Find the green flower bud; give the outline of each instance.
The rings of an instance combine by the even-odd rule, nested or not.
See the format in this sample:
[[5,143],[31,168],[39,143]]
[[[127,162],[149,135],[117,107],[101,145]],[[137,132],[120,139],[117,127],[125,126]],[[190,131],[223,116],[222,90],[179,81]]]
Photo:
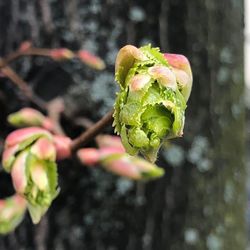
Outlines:
[[21,222],[23,218],[26,211],[26,202],[24,198],[17,194],[14,195],[5,199],[1,199],[0,202],[0,234],[5,234],[9,233],[15,229]]
[[192,84],[191,70],[187,59],[183,56],[178,55],[171,57],[167,54],[171,61],[171,65],[167,62],[167,57],[160,53],[159,48],[151,48],[150,45],[139,48],[129,45],[127,45],[120,50],[117,56],[116,63],[116,80],[120,86],[120,91],[117,96],[115,105],[114,120],[115,131],[121,135],[122,142],[126,150],[129,154],[134,155],[141,153],[149,160],[154,162],[161,144],[166,139],[178,137],[182,137],[185,117],[186,102],[189,96]]
[[58,193],[57,182],[57,169],[55,161],[56,157],[56,149],[53,143],[52,135],[44,129],[33,127],[13,131],[7,138],[5,142],[5,149],[3,155],[3,166],[6,171],[10,172],[15,190],[19,194],[26,199],[29,212],[34,223],[38,223],[40,221],[41,217],[47,210]]

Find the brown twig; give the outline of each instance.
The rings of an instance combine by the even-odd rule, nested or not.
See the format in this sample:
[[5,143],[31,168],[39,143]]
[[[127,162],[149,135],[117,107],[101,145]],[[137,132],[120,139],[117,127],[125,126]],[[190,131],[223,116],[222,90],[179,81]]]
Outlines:
[[19,57],[26,56],[43,56],[47,57],[51,56],[51,49],[39,48],[32,48],[34,47],[27,49],[23,51],[22,50],[18,50],[11,53],[4,58],[0,58],[0,68],[2,68],[6,66],[13,61],[19,58]]
[[88,129],[78,137],[72,141],[71,147],[71,151],[74,152],[81,147],[85,145],[93,138],[103,130],[106,126],[112,122],[113,118],[113,110],[109,112],[96,123],[93,126]]
[[28,100],[37,105],[40,109],[45,110],[47,110],[47,107],[46,102],[45,102],[40,98],[34,94],[32,90],[29,86],[28,83],[23,80],[11,67],[7,66],[3,68],[2,67],[1,71],[4,75],[10,79],[22,92]]

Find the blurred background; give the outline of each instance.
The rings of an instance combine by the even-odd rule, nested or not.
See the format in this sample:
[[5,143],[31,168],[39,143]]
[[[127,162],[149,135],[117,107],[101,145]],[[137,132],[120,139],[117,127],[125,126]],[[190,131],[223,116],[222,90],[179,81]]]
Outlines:
[[[72,50],[85,49],[101,57],[107,65],[104,71],[98,71],[90,68],[76,60],[61,62],[42,57],[23,57],[10,64],[30,85],[36,94],[47,102],[61,95],[67,105],[61,122],[68,135],[75,137],[82,131],[81,127],[75,126],[73,122],[76,118],[83,117],[96,121],[112,108],[117,87],[114,81],[114,63],[117,52],[125,43],[140,46],[150,43],[165,52],[183,54],[189,58],[192,67],[194,78],[193,90],[188,104],[184,137],[173,141],[161,150],[157,164],[165,168],[166,172],[164,177],[156,181],[148,183],[136,183],[110,174],[100,169],[89,169],[80,165],[77,159],[67,160],[59,164],[59,183],[62,191],[39,224],[34,226],[28,216],[13,233],[0,237],[0,249],[61,250],[76,249],[99,250],[167,250],[202,249],[217,250],[243,250],[247,248],[247,226],[250,222],[249,202],[250,198],[250,181],[247,177],[249,162],[249,131],[250,47],[250,19],[246,24],[244,40],[244,11],[247,22],[249,13],[249,0],[244,5],[243,0],[154,0],[123,1],[113,0],[0,0],[0,52],[1,58],[14,51],[24,40],[30,40],[36,47],[49,48],[67,47]],[[8,133],[13,129],[6,122],[6,115],[25,106],[33,106],[9,80],[0,75],[0,146]],[[1,168],[0,177],[0,198],[13,194],[10,178]],[[247,86],[244,83],[244,42],[245,40],[245,73]],[[112,128],[108,127],[105,132],[112,133]]]

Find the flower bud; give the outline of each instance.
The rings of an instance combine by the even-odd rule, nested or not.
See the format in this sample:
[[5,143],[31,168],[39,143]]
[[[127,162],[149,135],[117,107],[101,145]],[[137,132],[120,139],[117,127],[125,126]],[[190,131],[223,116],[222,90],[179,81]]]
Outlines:
[[75,57],[74,53],[70,50],[66,48],[60,48],[56,49],[52,49],[50,52],[50,57],[55,60],[58,61],[67,60],[71,59]]
[[118,136],[106,135],[107,134],[103,135],[99,135],[96,137],[96,141],[99,148],[117,148],[121,150],[121,152],[125,152],[125,150],[122,144],[120,137]]
[[92,166],[98,163],[100,159],[100,155],[99,150],[98,150],[94,148],[85,148],[77,151],[77,155],[80,160],[82,164],[89,166]]
[[28,50],[32,47],[32,42],[30,41],[23,41],[20,45],[18,50],[21,52],[24,52]]
[[13,184],[16,192],[24,197],[28,204],[28,209],[34,223],[38,223],[41,217],[46,211],[55,197],[58,195],[57,184],[57,171],[55,162],[56,154],[56,150],[52,140],[52,135],[44,129],[33,127],[29,128],[20,129],[11,133],[7,138],[5,144],[5,149],[3,155],[3,166],[5,170],[11,173]]
[[80,50],[78,53],[78,58],[84,63],[93,68],[98,70],[102,70],[106,68],[104,61],[100,58],[90,53],[89,51],[85,50]]
[[16,127],[25,127],[36,126],[40,126],[46,129],[51,131],[54,127],[53,123],[49,118],[45,116],[40,112],[32,108],[24,108],[22,109],[9,115],[7,119],[10,124]]
[[17,194],[14,195],[8,198],[0,200],[0,234],[6,234],[14,230],[21,222],[25,213],[26,209],[26,202],[24,198]]
[[186,101],[188,100],[191,92],[193,77],[192,78],[192,73],[189,61],[188,60],[185,56],[182,55],[165,53],[164,56],[167,60],[169,64],[173,67],[173,70],[176,76],[180,91],[183,95]]
[[108,157],[104,159],[102,163],[107,170],[121,176],[136,180],[148,180],[157,178],[161,177],[164,173],[164,170],[149,162],[141,158],[137,157],[131,156],[125,153],[126,154],[115,154]]
[[60,135],[54,135],[53,137],[53,141],[56,151],[56,156],[57,160],[62,160],[70,157],[72,153],[71,152],[71,146],[72,140],[68,137]]
[[[116,79],[122,90],[118,93],[115,105],[114,120],[115,132],[121,135],[123,145],[129,154],[134,155],[140,152],[149,160],[153,162],[156,160],[157,153],[163,141],[167,139],[182,136],[184,123],[184,115],[186,107],[186,102],[191,90],[190,80],[192,75],[189,63],[184,56],[175,57],[168,63],[165,56],[161,54],[158,48],[151,48],[150,45],[139,48],[129,45],[127,45],[120,50],[117,56],[116,63]],[[174,61],[173,66],[170,64]]]
[[[138,157],[133,157],[125,153],[124,149],[121,144],[120,138],[115,136],[102,135],[98,139],[100,143],[100,149],[90,148],[86,148],[78,150],[77,155],[83,165],[92,166],[98,163],[103,166],[106,170],[118,175],[135,180],[147,180],[161,177],[164,173],[164,170],[151,163],[150,163],[143,159]],[[103,138],[103,140],[100,139]]]
[[140,61],[145,61],[148,59],[147,58],[139,49],[134,46],[130,45],[127,45],[120,49],[120,50],[118,53],[115,64],[116,79],[118,83],[119,83],[121,88],[125,87],[125,82],[127,75],[129,71],[135,63],[135,62]]

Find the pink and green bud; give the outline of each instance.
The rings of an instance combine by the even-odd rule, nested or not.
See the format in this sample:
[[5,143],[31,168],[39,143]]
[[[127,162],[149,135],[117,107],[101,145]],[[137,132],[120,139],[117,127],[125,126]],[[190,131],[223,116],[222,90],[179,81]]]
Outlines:
[[114,120],[115,132],[121,136],[122,142],[128,154],[133,155],[140,153],[146,158],[152,162],[156,160],[158,151],[161,145],[166,139],[180,137],[183,133],[184,119],[187,99],[190,94],[191,88],[190,82],[191,72],[190,66],[187,59],[183,56],[169,56],[169,63],[166,59],[166,56],[160,52],[159,48],[153,48],[149,45],[138,48],[128,45],[119,50],[116,60],[116,80],[120,86],[120,91],[117,95],[114,111]]
[[24,143],[25,145],[28,144],[28,145],[32,143],[39,138],[45,136],[43,137],[51,138],[52,141],[52,135],[47,131],[41,128],[37,127],[28,127],[30,128],[25,128],[16,130],[10,134],[8,136],[5,141],[5,148],[8,148],[15,145]]
[[192,87],[192,83],[193,79],[192,72],[189,61],[188,60],[185,56],[177,54],[173,54],[165,53],[164,56],[167,60],[169,64],[173,67],[173,70],[176,76],[177,80],[180,90],[184,97],[186,101],[188,100],[191,92]]
[[78,53],[78,58],[84,63],[92,68],[99,70],[101,70],[105,69],[106,66],[103,60],[100,58],[94,55],[88,51],[86,50],[80,50]]
[[41,137],[43,138],[38,139],[31,147],[30,152],[36,156],[38,158],[42,160],[46,160],[55,161],[56,157],[56,151],[55,147],[51,141],[51,140]]
[[118,175],[131,179],[136,180],[148,180],[158,178],[164,175],[164,170],[149,162],[141,158],[137,157],[131,156],[125,153],[126,154],[115,154],[108,157],[102,161],[102,163],[106,170],[107,170]]
[[150,68],[149,69],[149,73],[154,79],[158,80],[158,81],[162,86],[171,88],[172,89],[175,91],[177,88],[177,86],[176,77],[172,71],[172,70],[165,66],[157,65]]
[[9,233],[15,229],[21,222],[23,219],[26,209],[26,200],[19,195],[17,194],[8,198],[0,200],[0,234],[5,234]]
[[32,108],[23,108],[17,112],[13,113],[8,116],[8,122],[12,125],[16,127],[22,127],[39,126],[51,131],[54,127],[53,123],[49,118],[45,116],[40,112]]
[[77,155],[82,164],[86,165],[87,166],[92,166],[96,164],[100,161],[100,154],[98,149],[92,148],[86,148],[78,150]]
[[90,148],[86,148],[78,150],[77,155],[80,160],[84,165],[91,166],[98,164],[102,165],[106,170],[118,175],[135,180],[147,180],[161,177],[164,173],[164,170],[151,163],[150,163],[143,159],[138,157],[131,157],[130,155],[126,154],[124,149],[121,144],[121,141],[119,137],[106,135],[102,135],[98,138],[97,142],[99,145],[100,149]]
[[137,61],[146,61],[147,59],[147,57],[136,47],[132,45],[127,45],[125,46],[119,50],[116,60],[115,66],[116,78],[117,82],[119,83],[121,87],[125,87],[125,81],[128,73],[130,69],[134,64]]
[[150,82],[151,78],[149,75],[145,74],[138,74],[134,76],[133,76],[131,80],[129,82],[129,86],[131,91],[137,91],[142,89]]
[[5,144],[5,148],[3,156],[3,165],[5,169],[11,173],[13,184],[16,192],[24,197],[28,204],[28,209],[34,223],[38,223],[42,215],[46,212],[51,203],[58,193],[57,186],[57,171],[55,162],[56,154],[56,149],[53,143],[52,135],[47,131],[43,129],[35,127],[20,129],[13,132],[7,137]]
[[125,150],[122,144],[121,139],[119,136],[105,135],[99,135],[96,137],[96,141],[99,148],[118,148],[122,151],[120,152],[125,152]]
[[69,60],[74,58],[75,56],[75,54],[70,50],[66,48],[60,48],[56,49],[52,49],[50,52],[50,57],[55,60],[58,61]]
[[12,167],[11,174],[13,184],[15,189],[17,193],[22,194],[24,194],[27,186],[28,182],[26,174],[26,162],[28,154],[29,153],[24,151],[17,156],[15,161]]
[[98,149],[92,148],[86,148],[78,150],[77,155],[80,160],[82,164],[89,166],[93,166],[107,157],[111,155],[120,153],[124,153],[124,149],[113,147],[107,147]]
[[45,192],[49,185],[49,182],[48,177],[46,171],[46,166],[45,166],[38,162],[38,163],[33,166],[32,167],[31,174],[31,178],[34,183],[38,188],[38,189]]
[[71,150],[71,146],[72,140],[68,137],[60,135],[54,135],[53,137],[53,141],[56,151],[56,158],[57,160],[61,160],[66,159],[70,157],[72,153]]

